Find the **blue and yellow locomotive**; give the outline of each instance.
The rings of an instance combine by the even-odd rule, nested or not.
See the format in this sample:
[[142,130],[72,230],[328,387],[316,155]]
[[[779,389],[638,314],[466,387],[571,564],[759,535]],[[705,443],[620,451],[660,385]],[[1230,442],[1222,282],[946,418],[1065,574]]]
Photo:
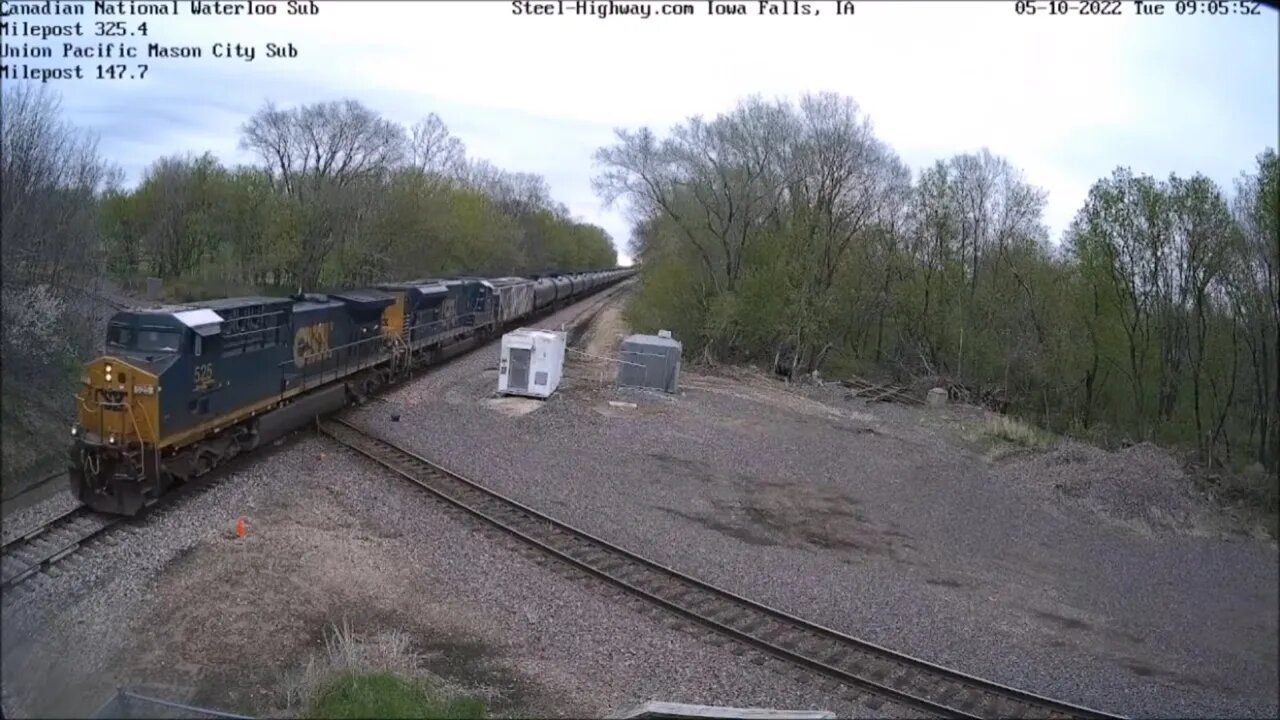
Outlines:
[[461,351],[507,327],[621,280],[632,271],[613,270],[531,278],[474,278],[432,279],[380,285],[374,288],[282,298],[241,297],[170,308],[119,312],[109,322],[104,355],[87,364],[77,399],[78,412],[69,456],[73,493],[88,506],[104,512],[132,515],[161,497],[171,485],[199,477],[226,460],[270,442],[320,416],[336,410],[406,376],[410,370]]

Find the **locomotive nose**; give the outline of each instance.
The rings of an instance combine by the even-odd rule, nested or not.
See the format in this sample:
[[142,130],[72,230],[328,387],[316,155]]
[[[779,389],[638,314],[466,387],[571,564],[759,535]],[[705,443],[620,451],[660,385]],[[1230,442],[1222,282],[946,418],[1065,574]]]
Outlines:
[[117,358],[105,357],[89,363],[81,380],[76,427],[72,433],[84,443],[123,446],[133,442],[153,442],[157,434],[156,396],[159,388],[156,375]]

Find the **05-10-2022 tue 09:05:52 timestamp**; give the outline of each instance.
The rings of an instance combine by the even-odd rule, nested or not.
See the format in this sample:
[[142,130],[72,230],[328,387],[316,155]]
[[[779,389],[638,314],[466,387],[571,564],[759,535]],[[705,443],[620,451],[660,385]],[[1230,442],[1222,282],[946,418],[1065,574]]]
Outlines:
[[1017,15],[1042,17],[1057,16],[1261,16],[1263,3],[1249,0],[1021,0],[1011,3]]

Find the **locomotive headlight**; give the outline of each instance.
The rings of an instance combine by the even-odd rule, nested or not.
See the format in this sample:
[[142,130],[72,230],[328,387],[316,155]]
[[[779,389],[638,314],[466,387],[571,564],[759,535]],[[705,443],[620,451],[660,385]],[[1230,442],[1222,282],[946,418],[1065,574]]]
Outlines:
[[109,376],[113,370],[113,366],[109,363],[105,365],[105,371]]
[[76,425],[72,425],[74,426],[71,426],[71,435],[74,437],[78,435],[78,428]]
[[105,381],[107,382],[111,382],[112,380],[112,373],[108,370],[105,375]]
[[108,438],[108,440],[109,444],[115,444],[117,439],[115,434],[110,434]]

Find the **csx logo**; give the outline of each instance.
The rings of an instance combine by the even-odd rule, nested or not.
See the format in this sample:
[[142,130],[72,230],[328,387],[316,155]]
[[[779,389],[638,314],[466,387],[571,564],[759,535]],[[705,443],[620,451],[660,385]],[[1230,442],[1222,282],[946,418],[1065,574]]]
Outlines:
[[330,357],[330,339],[332,328],[332,322],[326,322],[303,327],[298,330],[295,336],[293,348],[295,365],[300,368]]

